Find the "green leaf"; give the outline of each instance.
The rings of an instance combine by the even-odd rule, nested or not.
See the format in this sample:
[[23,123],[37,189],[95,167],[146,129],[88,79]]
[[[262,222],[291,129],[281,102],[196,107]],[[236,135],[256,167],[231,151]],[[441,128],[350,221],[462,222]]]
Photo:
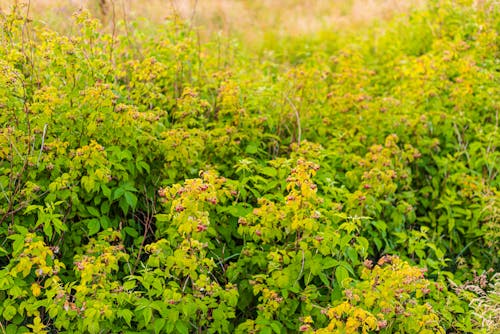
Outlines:
[[315,257],[310,262],[310,270],[312,275],[317,276],[322,270],[323,269],[321,261],[319,258]]
[[331,283],[329,280],[327,275],[323,272],[321,272],[320,274],[319,272],[319,277],[322,282],[325,286],[329,287]]
[[339,261],[332,258],[327,258],[323,260],[322,261],[322,270],[332,268],[339,265]]
[[245,153],[252,154],[254,154],[258,152],[258,144],[254,143],[249,143],[251,144],[248,144],[245,150]]
[[89,230],[89,235],[93,235],[100,231],[100,223],[98,219],[91,219],[87,221],[87,226]]
[[7,305],[9,306],[6,306],[3,312],[3,316],[5,320],[9,321],[16,315],[17,311],[15,307],[11,305]]
[[116,188],[113,195],[113,199],[115,200],[120,198],[124,195],[125,191],[123,188]]
[[50,239],[52,238],[53,233],[53,229],[51,224],[49,223],[51,222],[45,222],[43,226],[43,230],[46,236]]
[[100,217],[100,213],[99,210],[98,210],[94,207],[89,206],[88,205],[87,210],[92,216],[96,217]]
[[369,250],[369,243],[367,239],[361,236],[356,239],[357,242],[360,246],[364,254],[365,253]]
[[169,319],[169,322],[176,323],[179,318],[179,314],[178,310],[174,309],[170,309],[169,311],[168,309],[168,314],[167,318]]
[[273,331],[272,331],[271,327],[264,327],[264,329],[263,327],[259,333],[264,334],[272,334]]
[[105,197],[109,199],[112,199],[112,193],[111,189],[104,184],[101,184],[101,189]]
[[170,216],[166,214],[159,214],[155,215],[156,220],[159,222],[166,222],[170,220]]
[[347,247],[346,253],[349,259],[350,259],[352,264],[355,265],[359,263],[358,256],[358,254],[355,249],[351,247]]
[[124,182],[120,184],[120,188],[121,188],[126,191],[131,192],[137,192],[137,190],[133,185],[133,183],[129,182]]
[[93,191],[95,185],[95,181],[93,177],[87,176],[83,176],[81,179],[81,184],[82,184],[84,189],[89,193]]
[[282,325],[278,322],[276,321],[272,321],[270,325],[274,332],[278,334],[282,333],[281,332]]
[[24,235],[15,234],[15,235],[10,236],[7,238],[14,240],[14,241],[12,245],[12,251],[13,255],[18,255],[22,250],[24,246]]
[[17,224],[15,226],[14,224],[14,229],[21,235],[23,236],[29,233],[28,229],[21,225]]
[[264,167],[263,169],[262,167],[261,173],[268,176],[272,177],[276,177],[277,176],[277,172],[275,168],[269,167]]
[[352,235],[350,234],[346,234],[346,235],[342,237],[340,243],[340,248],[344,250],[347,245],[352,239]]
[[138,231],[131,227],[127,226],[128,227],[123,228],[123,231],[128,235],[134,238],[138,237],[139,235]]
[[126,291],[134,289],[136,285],[136,282],[133,280],[128,280],[130,281],[126,281],[123,285],[123,289]]
[[188,326],[185,322],[181,321],[177,321],[175,324],[175,327],[180,334],[189,334],[189,330]]
[[341,266],[338,266],[335,271],[335,276],[338,283],[338,284],[342,286],[343,281],[349,277],[349,275],[348,271],[345,267]]
[[[18,331],[18,326],[14,324],[9,324],[6,328],[5,333],[8,334],[16,334]],[[21,331],[20,333],[22,333]]]
[[150,174],[150,168],[148,164],[146,162],[142,161],[138,161],[136,164],[136,166],[139,172],[141,172],[141,169],[145,170],[148,173],[146,174]]
[[165,326],[166,320],[167,319],[161,318],[156,318],[154,322],[154,330],[156,334],[160,333],[164,326]]
[[103,229],[104,230],[105,230],[111,226],[111,221],[109,217],[105,216],[101,216],[100,219],[100,224]]
[[385,222],[380,220],[378,221],[372,221],[372,225],[374,225],[379,231],[384,232],[386,231],[387,226]]
[[130,328],[131,325],[131,320],[133,316],[134,315],[132,311],[128,309],[117,310],[117,315],[125,320],[125,321]]
[[339,264],[342,266],[353,276],[355,276],[355,274],[354,270],[350,264],[351,263],[345,262],[347,261],[343,261]]
[[87,324],[88,326],[87,328],[89,333],[93,334],[95,333],[99,333],[100,328],[99,323],[100,322],[96,320],[98,319],[93,320],[89,319],[90,320]]
[[119,202],[119,205],[122,210],[122,212],[126,215],[128,214],[129,206],[129,205],[125,197],[122,197]]
[[133,209],[135,209],[137,204],[138,199],[137,198],[133,193],[127,191],[127,192],[124,193],[124,196],[129,206]]
[[111,206],[111,205],[110,201],[103,201],[100,208],[100,212],[104,215],[108,214],[110,210]]
[[230,207],[227,210],[232,216],[237,218],[242,217],[244,217],[250,213],[254,209],[251,206],[247,207],[242,203],[237,203],[237,204]]
[[146,324],[149,324],[151,320],[153,311],[152,308],[148,307],[144,309],[143,314],[144,319]]

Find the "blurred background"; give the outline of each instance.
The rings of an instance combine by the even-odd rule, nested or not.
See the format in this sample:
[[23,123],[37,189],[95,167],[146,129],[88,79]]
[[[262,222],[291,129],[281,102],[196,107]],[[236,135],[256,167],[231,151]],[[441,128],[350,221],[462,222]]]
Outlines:
[[0,9],[5,12],[14,5],[25,5],[23,9],[32,18],[42,21],[56,30],[64,31],[72,21],[67,19],[76,11],[82,8],[86,8],[103,23],[104,29],[121,20],[132,20],[144,18],[153,23],[160,22],[175,13],[196,26],[201,36],[216,33],[241,37],[245,40],[260,38],[263,33],[272,33],[276,35],[298,35],[309,34],[334,27],[338,28],[348,25],[356,25],[369,23],[375,20],[385,20],[423,4],[425,0],[30,0],[0,0]]

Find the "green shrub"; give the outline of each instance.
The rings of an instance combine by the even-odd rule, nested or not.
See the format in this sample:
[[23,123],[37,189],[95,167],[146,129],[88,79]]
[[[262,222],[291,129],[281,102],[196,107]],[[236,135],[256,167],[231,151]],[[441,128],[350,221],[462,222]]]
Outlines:
[[[118,24],[113,34],[104,33],[98,22],[85,11],[75,14],[71,31],[60,35],[39,22],[26,20],[17,8],[0,16],[0,259],[0,329],[2,333],[49,332],[259,333],[478,332],[494,329],[499,263],[498,185],[499,38],[500,12],[494,1],[475,4],[442,0],[381,25],[336,32],[334,37],[317,38],[306,36],[264,42],[257,55],[235,41],[216,38],[201,44],[192,28],[177,17],[168,17],[163,25],[138,29],[126,22]],[[466,287],[477,283],[478,271],[493,282],[471,292]]]

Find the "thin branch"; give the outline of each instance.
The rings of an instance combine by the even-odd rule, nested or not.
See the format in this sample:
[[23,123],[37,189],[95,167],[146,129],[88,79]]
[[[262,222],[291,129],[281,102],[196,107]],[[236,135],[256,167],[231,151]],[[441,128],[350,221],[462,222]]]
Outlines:
[[285,95],[285,98],[290,105],[295,114],[297,126],[297,143],[300,147],[301,139],[301,124],[300,115],[298,110],[289,97]]
[[466,155],[467,161],[470,167],[470,158],[469,154],[467,150],[468,144],[464,142],[459,130],[456,123],[453,124],[455,130],[460,147]]
[[191,32],[194,25],[194,19],[195,17],[198,4],[198,0],[195,0],[195,2],[192,11],[191,15],[190,20],[189,32]]
[[36,166],[37,165],[38,167],[41,157],[44,147],[44,143],[47,130],[48,125],[49,124],[45,123],[42,138],[42,140],[39,153],[37,160]]
[[302,251],[302,255],[301,268],[298,276],[294,284],[294,285],[297,284],[303,274],[305,263],[305,253],[303,249]]
[[4,196],[6,199],[9,205],[11,204],[10,200],[6,193],[5,189],[2,184],[3,183],[0,183],[0,187]]

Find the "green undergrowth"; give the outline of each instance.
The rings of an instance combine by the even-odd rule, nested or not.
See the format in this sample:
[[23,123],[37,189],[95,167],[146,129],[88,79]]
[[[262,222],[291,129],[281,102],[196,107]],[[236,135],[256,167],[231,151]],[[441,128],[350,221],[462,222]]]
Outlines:
[[225,40],[216,36],[202,44],[191,26],[172,16],[161,25],[136,30],[133,23],[120,23],[115,33],[102,33],[99,23],[83,11],[74,15],[71,32],[59,34],[38,22],[25,19],[16,9],[0,16],[0,277],[0,333],[359,333],[491,333],[498,330],[499,208],[500,11],[497,2],[439,1],[384,23],[309,36],[265,40],[257,51],[249,50],[241,40]]

